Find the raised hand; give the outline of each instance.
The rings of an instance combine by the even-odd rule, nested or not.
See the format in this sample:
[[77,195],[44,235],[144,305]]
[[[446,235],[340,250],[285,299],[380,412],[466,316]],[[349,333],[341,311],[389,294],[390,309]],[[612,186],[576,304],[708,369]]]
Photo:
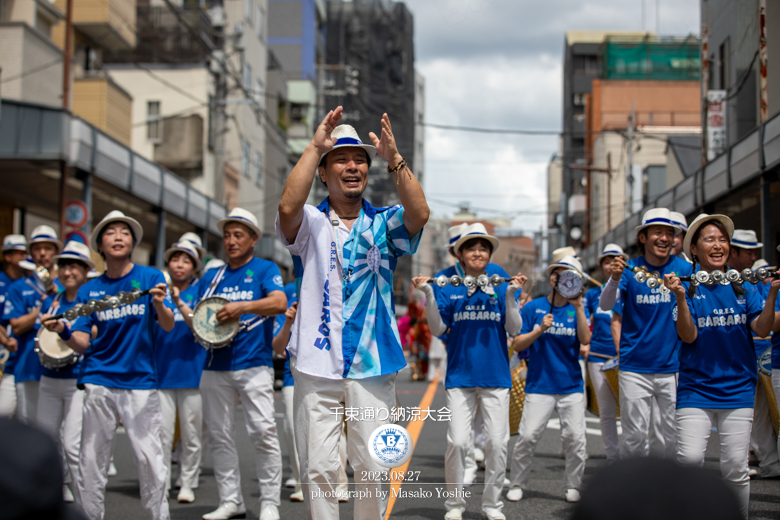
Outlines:
[[520,272],[519,273],[511,278],[510,283],[511,285],[515,285],[521,288],[523,287],[526,282],[529,279]]
[[380,138],[374,133],[370,131],[369,136],[379,155],[383,157],[387,162],[390,168],[395,167],[403,159],[398,152],[395,140],[388,115],[384,113],[381,122],[382,129]]
[[295,302],[286,310],[285,315],[286,320],[292,323],[295,319],[297,314],[297,310],[298,302]]
[[623,272],[627,265],[624,259],[620,256],[616,256],[611,264],[611,278],[617,281],[621,279]]
[[432,280],[432,278],[427,276],[424,276],[421,274],[412,279],[413,285],[414,283],[415,288],[420,288],[423,284],[428,283]]
[[548,314],[544,316],[542,323],[540,327],[543,332],[550,328],[552,326],[553,322],[553,316],[552,314]]
[[62,320],[47,320],[52,316],[48,314],[44,314],[41,318],[41,324],[48,330],[56,333],[63,332],[65,326]]
[[149,294],[151,294],[153,298],[153,303],[162,305],[167,294],[168,287],[166,283],[158,283],[155,287],[149,290]]
[[332,138],[332,132],[338,124],[341,119],[343,110],[342,106],[338,106],[335,110],[330,111],[319,125],[312,139],[312,143],[321,155],[330,152],[334,147],[336,140]]
[[681,297],[685,297],[685,288],[682,284],[679,277],[674,274],[670,273],[664,275],[664,286],[672,292],[676,296]]

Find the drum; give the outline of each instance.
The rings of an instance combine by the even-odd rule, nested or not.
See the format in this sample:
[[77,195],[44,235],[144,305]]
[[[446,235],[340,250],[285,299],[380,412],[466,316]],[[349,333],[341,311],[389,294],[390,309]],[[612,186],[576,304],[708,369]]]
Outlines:
[[615,398],[617,406],[617,417],[620,417],[619,381],[619,362],[617,358],[613,358],[603,364],[601,370]]
[[780,430],[780,413],[777,400],[772,383],[772,374],[771,359],[772,348],[768,347],[761,355],[758,360],[758,378],[767,398],[773,429],[776,436]]
[[570,299],[575,298],[581,294],[583,290],[583,279],[578,271],[571,269],[567,269],[559,274],[557,286],[558,293],[565,298]]
[[44,327],[40,327],[35,339],[36,345],[34,351],[38,354],[41,364],[46,368],[53,370],[61,369],[70,366],[78,361],[80,355],[73,350],[61,339],[57,333],[50,331]]
[[510,391],[509,416],[509,423],[510,435],[514,435],[518,434],[519,426],[521,420],[524,404],[526,378],[527,374],[527,365],[525,360],[523,360],[511,370],[512,384]]
[[210,297],[200,301],[195,308],[191,316],[193,332],[197,342],[207,349],[219,349],[228,346],[239,332],[240,324],[238,319],[220,324],[217,320],[216,316],[219,310],[230,302],[226,299],[221,297]]

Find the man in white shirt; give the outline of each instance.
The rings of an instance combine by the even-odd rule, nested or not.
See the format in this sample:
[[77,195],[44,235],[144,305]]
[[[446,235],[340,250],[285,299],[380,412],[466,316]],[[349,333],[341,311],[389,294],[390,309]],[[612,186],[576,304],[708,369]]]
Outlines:
[[[326,115],[287,181],[281,198],[276,224],[277,236],[293,255],[297,278],[301,278],[299,309],[288,348],[292,357],[291,368],[295,381],[294,409],[296,442],[300,459],[300,472],[309,519],[339,519],[336,489],[339,464],[338,448],[344,407],[371,411],[370,417],[347,421],[349,459],[355,472],[356,491],[366,491],[368,497],[355,503],[354,518],[362,520],[378,520],[385,517],[389,484],[360,478],[364,473],[385,470],[371,459],[367,444],[373,430],[391,421],[388,413],[395,404],[395,375],[406,365],[394,316],[393,273],[399,256],[414,253],[430,213],[422,188],[398,152],[388,116],[383,115],[381,138],[370,134],[374,146],[364,145],[350,125],[337,126],[342,114],[342,106]],[[361,197],[368,183],[368,170],[375,151],[387,161],[403,205],[376,209]],[[305,204],[316,172],[330,194],[318,207]]]

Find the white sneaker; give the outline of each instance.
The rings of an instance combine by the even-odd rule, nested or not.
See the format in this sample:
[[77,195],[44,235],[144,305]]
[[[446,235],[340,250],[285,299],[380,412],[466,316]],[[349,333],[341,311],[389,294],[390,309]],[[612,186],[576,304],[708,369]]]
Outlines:
[[338,502],[343,503],[349,502],[349,496],[348,489],[338,489],[338,487],[336,491],[338,498]]
[[265,504],[261,506],[261,511],[259,516],[259,520],[280,520],[280,518],[277,506],[273,504]]
[[508,501],[516,502],[521,500],[523,496],[523,490],[519,487],[512,487],[507,493],[507,497],[506,497]]
[[448,511],[444,516],[445,520],[462,520],[462,511],[460,508],[456,508]]
[[67,484],[63,484],[63,501],[67,503],[73,503],[74,501],[74,497],[72,493]]
[[572,503],[578,502],[581,498],[580,494],[578,490],[573,488],[571,488],[566,491],[565,496],[566,501]]
[[486,520],[506,520],[506,516],[498,509],[494,508],[486,508],[484,511],[484,516]]
[[294,477],[290,477],[285,481],[284,486],[284,487],[289,488],[294,488],[296,487],[298,483],[297,481]]
[[203,520],[226,520],[238,518],[246,518],[246,510],[244,504],[236,504],[232,502],[221,504],[216,510],[215,510],[202,516]]
[[117,469],[113,462],[113,460],[110,464],[108,471],[107,476],[112,477],[117,475],[118,473]]
[[503,487],[509,487],[511,483],[510,479],[509,479],[505,477],[503,484]]
[[474,447],[474,454],[475,462],[478,464],[484,462],[485,456],[484,452],[482,449]]
[[181,487],[177,498],[178,502],[183,503],[190,503],[194,502],[195,498],[194,492],[191,488],[185,487]]
[[759,473],[757,469],[751,468],[750,467],[748,474],[749,478],[754,478],[758,477]]
[[464,487],[468,487],[471,486],[474,482],[476,478],[476,471],[465,471],[464,476],[463,483]]
[[290,501],[293,502],[304,502],[304,498],[302,490],[298,490],[290,495]]

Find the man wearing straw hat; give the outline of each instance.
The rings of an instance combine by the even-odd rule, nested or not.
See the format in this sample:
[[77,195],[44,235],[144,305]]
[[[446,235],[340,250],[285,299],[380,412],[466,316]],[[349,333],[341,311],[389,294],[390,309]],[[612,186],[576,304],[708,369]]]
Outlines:
[[633,271],[623,269],[643,268],[661,278],[666,274],[689,275],[693,269],[690,263],[672,255],[675,234],[679,230],[667,208],[653,208],[644,213],[641,225],[636,228],[636,244],[642,255],[626,263],[622,257],[616,257],[612,264],[612,273],[601,294],[599,306],[604,310],[612,310],[619,296],[622,304],[622,317],[619,378],[622,431],[621,458],[649,455],[649,442],[653,418],[653,399],[657,402],[662,435],[664,440],[664,457],[671,459],[675,458],[676,438],[675,410],[679,350],[682,344],[673,327],[668,326],[672,321],[672,296],[662,287],[652,288],[635,280]]
[[690,260],[686,255],[683,249],[683,242],[688,229],[687,220],[684,214],[677,212],[670,211],[670,217],[677,229],[675,233],[672,255],[690,261]]
[[[293,255],[297,278],[302,277],[298,312],[288,347],[295,384],[294,404],[296,439],[309,518],[338,519],[338,499],[330,492],[336,485],[339,466],[338,445],[344,416],[330,413],[331,408],[349,407],[391,410],[395,404],[395,375],[406,365],[394,316],[393,275],[398,257],[415,252],[430,212],[419,182],[398,152],[388,116],[383,115],[381,137],[369,134],[374,146],[364,144],[350,125],[337,126],[342,116],[342,106],[328,113],[287,180],[281,199],[276,224],[277,236]],[[363,480],[359,475],[381,474],[382,468],[369,457],[368,440],[374,430],[390,421],[378,418],[347,422],[349,459],[355,471],[358,492],[365,491],[371,498],[356,501],[354,516],[360,520],[380,519],[385,517],[389,485],[378,478]],[[369,165],[375,152],[387,160],[402,205],[376,209],[362,197],[368,182]],[[316,174],[327,187],[329,196],[317,207],[305,204]]]
[[50,292],[62,289],[61,284],[55,280],[55,270],[54,257],[62,248],[62,243],[58,238],[56,232],[50,226],[42,225],[35,228],[30,237],[29,248],[33,264],[25,260],[20,262],[20,266],[33,270],[38,266],[45,268],[55,283],[49,287],[45,286],[42,280],[34,273],[13,283],[8,292],[4,312],[4,320],[9,323],[18,342],[18,348],[14,371],[14,375],[17,394],[17,418],[28,423],[34,422],[37,418],[37,408],[39,384],[42,368],[37,355],[34,351],[36,334],[40,326],[39,316],[42,302]]
[[3,258],[2,271],[0,271],[0,344],[7,349],[9,353],[3,370],[2,379],[0,379],[0,416],[12,416],[16,411],[17,404],[14,371],[14,367],[18,345],[16,338],[12,337],[7,327],[7,322],[2,319],[7,293],[13,283],[24,276],[24,270],[18,265],[20,261],[26,259],[27,241],[25,236],[13,234],[4,237],[2,251]]

